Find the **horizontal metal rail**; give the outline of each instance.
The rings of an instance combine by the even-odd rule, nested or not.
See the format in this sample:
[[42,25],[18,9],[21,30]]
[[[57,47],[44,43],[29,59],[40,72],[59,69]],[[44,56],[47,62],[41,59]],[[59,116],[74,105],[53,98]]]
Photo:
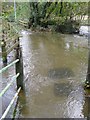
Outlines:
[[28,22],[27,22],[20,20],[19,19],[19,24],[20,24],[27,27],[28,26]]
[[10,26],[11,27],[15,30],[16,33],[20,32],[13,26],[15,25],[12,25],[9,21],[8,23]]
[[[4,22],[3,27],[4,28],[7,30],[4,30],[3,35],[4,33],[3,37],[1,33],[0,35],[2,38],[0,44],[1,47],[2,43],[2,39],[4,39],[6,43],[5,46],[5,51],[0,52],[0,56],[1,55],[3,54],[3,58],[5,54],[6,55],[9,54],[12,50],[18,46],[19,42],[18,40],[19,34],[18,35],[19,31],[15,28],[17,27],[9,22]],[[7,115],[15,100],[18,96],[19,93],[21,89],[21,87],[16,87],[19,88],[15,94],[13,98],[8,106],[0,119],[1,120],[3,120]],[[16,78],[18,81],[17,77],[21,74],[17,72],[17,74],[11,78],[11,80],[7,85],[0,93],[0,98],[7,92],[11,85],[13,85],[14,81],[16,81]],[[19,61],[19,59],[18,59],[14,61],[5,67],[4,67],[0,70],[0,74],[5,71],[10,67]],[[8,47],[11,43],[15,44],[13,45],[9,48]],[[14,36],[11,36],[11,32],[13,35]]]
[[19,20],[19,22],[27,24],[28,22],[29,21],[25,21]]
[[5,118],[13,104],[19,93],[21,89],[21,86],[17,91],[10,103],[9,105],[0,119],[1,120],[3,120]]
[[[9,54],[12,50],[18,46],[19,42],[18,41],[5,52],[0,52],[0,56],[2,56],[2,53],[4,55]],[[11,41],[13,42],[17,41],[16,40]],[[9,44],[8,46],[5,47],[8,48]]]
[[18,36],[18,35],[15,35],[11,37],[4,42],[8,43],[12,42],[19,37]]
[[18,46],[19,42],[17,41],[13,46],[6,51],[7,54],[9,54],[12,50]]
[[14,61],[5,67],[0,70],[0,74],[6,70],[13,65],[19,61],[19,59],[18,59]]
[[13,83],[20,74],[19,73],[13,77],[12,78],[11,82],[4,88],[0,94],[0,97],[2,97],[9,88]]

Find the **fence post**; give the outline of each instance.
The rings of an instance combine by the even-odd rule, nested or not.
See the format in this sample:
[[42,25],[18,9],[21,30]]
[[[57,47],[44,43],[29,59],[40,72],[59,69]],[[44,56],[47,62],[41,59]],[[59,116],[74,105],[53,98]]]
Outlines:
[[4,33],[5,33],[3,29],[2,34],[3,32],[2,37],[1,47],[2,49],[2,55],[3,63],[7,63],[7,54],[6,50],[5,46],[6,48],[6,43],[4,39]]
[[[22,90],[24,89],[23,80],[24,76],[23,78],[23,62],[21,49],[19,43],[16,49],[16,59],[19,59],[19,62],[16,63],[16,74],[19,73],[20,73],[20,74],[17,79],[17,90],[20,86]],[[19,42],[19,38],[18,36],[18,40]]]

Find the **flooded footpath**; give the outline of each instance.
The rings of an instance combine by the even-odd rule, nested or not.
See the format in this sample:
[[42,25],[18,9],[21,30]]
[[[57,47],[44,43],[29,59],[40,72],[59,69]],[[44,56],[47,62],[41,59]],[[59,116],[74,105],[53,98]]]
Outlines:
[[[88,114],[89,114],[88,99],[85,95],[85,91],[83,87],[83,82],[85,81],[87,72],[88,62],[88,42],[87,38],[81,36],[75,35],[69,35],[57,33],[50,33],[44,32],[46,33],[35,33],[29,34],[25,33],[20,39],[22,48],[23,56],[23,61],[24,77],[25,93],[20,92],[20,96],[18,101],[18,105],[16,111],[16,117],[23,118],[87,118]],[[6,76],[4,75],[3,79]]]

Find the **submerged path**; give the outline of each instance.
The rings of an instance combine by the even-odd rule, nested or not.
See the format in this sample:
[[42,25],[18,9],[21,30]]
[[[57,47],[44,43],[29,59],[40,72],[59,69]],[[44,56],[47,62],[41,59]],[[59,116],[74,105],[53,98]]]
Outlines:
[[[16,117],[27,118],[80,118],[84,118],[88,116],[88,101],[86,97],[85,99],[85,95],[84,90],[82,84],[83,82],[86,78],[87,69],[88,55],[88,51],[87,46],[88,42],[86,38],[81,36],[73,35],[67,35],[56,33],[28,33],[22,30],[23,34],[23,35],[20,39],[22,48],[24,67],[23,65],[24,70],[25,90],[25,94],[21,93],[19,99],[18,106],[16,112]],[[10,99],[10,97],[14,91],[12,88],[6,95],[4,99],[6,98]],[[3,79],[9,75],[9,77],[12,73],[10,71],[14,69],[13,68],[3,75]],[[8,96],[9,92],[11,94]]]
[[71,35],[64,35],[56,33],[34,33],[30,34],[24,34],[22,38],[21,39],[21,43],[23,47],[23,55],[24,65],[25,77],[26,83],[25,81],[26,91],[26,97],[24,96],[25,97],[20,100],[24,102],[21,104],[20,115],[19,117],[23,117],[28,118],[33,117],[37,118],[42,117],[42,118],[46,117],[46,118],[50,117],[55,118],[64,118],[62,117],[71,118],[82,118],[86,116],[87,116],[88,112],[85,101],[84,90],[82,85],[82,81],[85,80],[86,76],[88,56],[88,49],[84,49],[84,48],[79,46],[87,46],[87,39],[79,36]]

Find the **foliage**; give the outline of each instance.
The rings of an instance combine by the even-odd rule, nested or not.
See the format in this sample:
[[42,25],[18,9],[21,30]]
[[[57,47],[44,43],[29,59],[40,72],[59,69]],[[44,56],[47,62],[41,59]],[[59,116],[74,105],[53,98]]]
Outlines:
[[[29,19],[29,13],[30,15],[29,10],[29,6],[27,2],[17,2],[15,3],[16,5],[16,17],[17,21],[20,19],[26,19],[24,18]],[[15,21],[15,14],[14,3],[13,2],[3,2],[2,5],[2,15],[4,18],[9,20],[10,21]]]
[[[70,30],[72,31],[76,31],[78,28],[80,23],[82,23],[82,22],[88,13],[88,3],[86,2],[44,2],[41,0],[38,1],[40,2],[19,2],[21,3],[17,2],[16,5],[16,10],[17,20],[21,19],[24,20],[26,19],[29,20],[28,24],[29,28],[32,27],[37,28],[39,25],[39,27],[48,28],[53,28],[57,31],[64,31],[69,32]],[[10,3],[4,3],[3,6],[3,10],[2,15],[6,18],[11,21],[14,21],[15,17],[14,12],[14,3]],[[50,27],[51,25],[52,27]]]
[[29,4],[26,2],[20,2],[18,3],[17,1],[17,7],[16,5],[17,11],[17,20],[22,19],[22,20],[25,19],[29,19],[30,10],[29,9]]
[[14,10],[14,9],[12,5],[12,3],[4,2],[2,4],[2,15],[5,19],[9,19],[7,18],[11,19],[9,18],[14,19],[13,15],[14,16],[13,12]]
[[[62,32],[64,27],[64,30],[66,27],[66,30],[63,31],[65,31],[69,32],[71,30],[72,32],[76,31],[78,26],[79,26],[79,22],[80,24],[83,18],[84,20],[85,15],[89,14],[88,13],[87,9],[88,3],[80,2],[32,2],[28,3],[30,4],[30,10],[29,27],[34,26],[32,27],[37,27],[35,26],[40,25],[42,27],[49,27],[47,26],[54,24],[52,25],[56,25],[56,30],[57,30],[63,29],[61,30]],[[68,28],[70,30],[67,30]]]

